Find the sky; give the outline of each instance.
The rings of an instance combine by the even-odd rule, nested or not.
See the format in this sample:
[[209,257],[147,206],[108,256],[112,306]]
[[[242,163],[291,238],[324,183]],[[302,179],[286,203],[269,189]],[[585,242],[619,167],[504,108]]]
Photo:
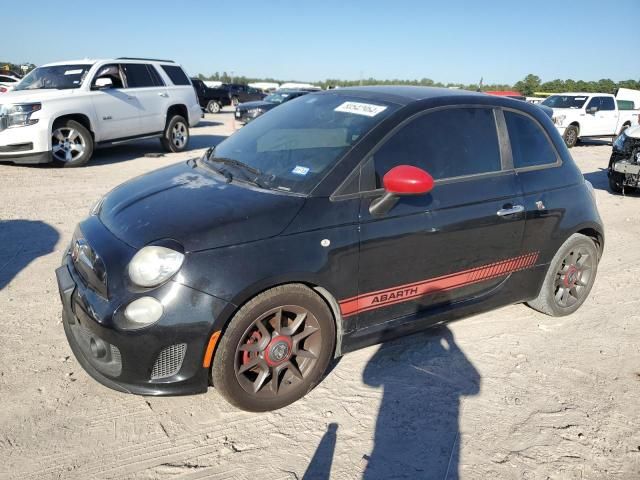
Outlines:
[[33,0],[28,2],[10,2],[10,7],[2,9],[2,40],[0,44],[0,59],[16,63],[29,62],[39,65],[51,61],[127,56],[173,59],[184,66],[190,75],[227,72],[250,77],[271,77],[284,80],[317,81],[329,78],[430,79],[443,82],[477,83],[482,76],[485,84],[498,83],[512,84],[533,72],[545,81],[556,79],[595,80],[608,77],[615,81],[640,78],[640,67],[634,47],[639,39],[640,0],[617,2],[598,0],[541,0],[526,2],[491,0],[466,1],[396,0],[327,0],[199,1],[114,1],[104,2],[66,0],[62,3]]

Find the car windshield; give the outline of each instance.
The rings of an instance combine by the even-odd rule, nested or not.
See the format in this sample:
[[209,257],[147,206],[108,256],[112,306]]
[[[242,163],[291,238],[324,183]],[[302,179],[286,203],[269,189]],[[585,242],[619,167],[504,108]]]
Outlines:
[[276,103],[278,104],[282,103],[288,99],[291,95],[290,93],[284,92],[277,92],[279,93],[275,93],[271,94],[264,98],[264,101],[272,103]]
[[552,95],[542,102],[542,104],[551,108],[563,108],[570,109],[568,108],[578,109],[582,108],[586,101],[588,97],[586,96],[558,95]]
[[30,72],[15,88],[15,90],[56,89],[70,89],[79,88],[84,80],[91,66],[88,64],[77,64],[73,65],[63,65],[39,67]]
[[223,170],[230,167],[230,161],[241,163],[245,171],[252,170],[259,173],[259,184],[265,188],[307,195],[353,145],[376,125],[398,108],[397,105],[331,93],[305,95],[292,100],[248,124],[217,146],[205,163],[213,168]]

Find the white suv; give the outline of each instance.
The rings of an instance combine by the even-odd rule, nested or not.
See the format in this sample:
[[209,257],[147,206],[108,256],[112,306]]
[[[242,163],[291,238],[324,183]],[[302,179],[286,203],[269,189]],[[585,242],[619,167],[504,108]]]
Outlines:
[[32,71],[11,91],[0,96],[0,161],[10,161],[16,163],[46,163],[52,161],[66,167],[82,166],[89,161],[95,147],[116,144],[143,138],[158,137],[167,151],[177,152],[186,149],[189,139],[189,127],[197,124],[201,117],[201,110],[193,87],[188,77],[179,65],[171,61],[128,58],[103,60],[86,60],[47,64]]

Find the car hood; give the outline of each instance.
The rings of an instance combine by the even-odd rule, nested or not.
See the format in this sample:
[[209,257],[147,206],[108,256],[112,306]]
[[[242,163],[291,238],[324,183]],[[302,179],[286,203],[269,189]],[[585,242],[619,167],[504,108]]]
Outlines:
[[259,101],[251,101],[253,102],[249,102],[243,103],[238,105],[238,109],[242,110],[246,110],[254,108],[259,108],[270,109],[277,105],[276,104],[271,102]]
[[36,90],[10,90],[2,95],[2,104],[13,103],[36,102],[46,101],[46,100],[66,97],[72,95],[76,89],[66,89],[62,90],[50,89],[40,89]]
[[225,179],[197,162],[191,161],[167,167],[133,179],[112,190],[103,200],[100,211],[100,220],[118,238],[135,248],[140,248],[154,241],[169,239],[177,241],[188,251],[204,250],[253,241],[276,236],[284,230],[304,204],[304,198],[256,188],[246,184],[226,183]]

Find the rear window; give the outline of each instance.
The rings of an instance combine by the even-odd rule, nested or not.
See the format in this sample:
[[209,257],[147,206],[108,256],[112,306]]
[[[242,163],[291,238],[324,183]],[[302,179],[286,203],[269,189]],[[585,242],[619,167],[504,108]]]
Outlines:
[[182,69],[182,68],[178,66],[168,65],[161,65],[162,68],[168,76],[174,85],[191,85],[190,80]]
[[510,111],[505,111],[504,113],[511,145],[512,153],[515,168],[522,168],[552,164],[556,163],[557,159],[556,151],[550,143],[548,138],[537,123],[529,117]]
[[619,110],[634,110],[635,108],[634,102],[629,100],[617,100],[617,103]]

